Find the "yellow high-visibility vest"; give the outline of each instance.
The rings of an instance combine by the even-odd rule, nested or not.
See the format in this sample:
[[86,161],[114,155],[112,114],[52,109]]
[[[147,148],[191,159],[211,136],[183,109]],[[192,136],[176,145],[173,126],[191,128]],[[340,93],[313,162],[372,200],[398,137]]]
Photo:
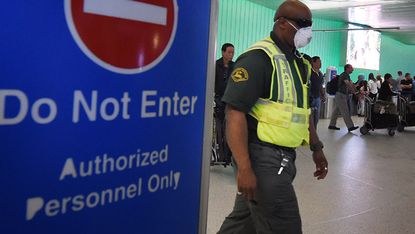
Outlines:
[[[258,122],[257,131],[258,138],[262,141],[276,145],[294,148],[309,143],[309,120],[310,110],[308,104],[308,87],[307,85],[311,75],[311,65],[307,60],[303,58],[304,63],[307,68],[307,81],[305,85],[301,79],[301,73],[295,60],[294,65],[302,86],[302,95],[297,93],[290,65],[285,56],[269,36],[253,45],[248,51],[258,49],[263,50],[270,58],[273,68],[270,91],[270,96],[267,98],[260,98],[251,110],[249,114],[255,118]],[[297,100],[303,99],[303,106],[299,107]]]

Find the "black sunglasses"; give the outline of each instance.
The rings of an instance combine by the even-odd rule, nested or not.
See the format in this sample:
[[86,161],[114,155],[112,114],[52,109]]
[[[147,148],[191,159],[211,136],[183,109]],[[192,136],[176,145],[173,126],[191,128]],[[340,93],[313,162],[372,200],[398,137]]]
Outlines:
[[296,19],[288,17],[282,16],[278,18],[284,18],[291,21],[295,22],[297,26],[301,27],[299,28],[311,27],[312,25],[312,20],[308,19]]

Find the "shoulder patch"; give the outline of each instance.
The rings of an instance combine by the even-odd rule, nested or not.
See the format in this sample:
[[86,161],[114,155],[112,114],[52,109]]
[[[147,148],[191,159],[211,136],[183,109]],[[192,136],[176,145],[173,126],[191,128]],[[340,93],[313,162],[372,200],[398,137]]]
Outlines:
[[238,82],[245,81],[249,79],[249,76],[247,70],[243,68],[237,68],[232,72],[231,77],[234,82]]

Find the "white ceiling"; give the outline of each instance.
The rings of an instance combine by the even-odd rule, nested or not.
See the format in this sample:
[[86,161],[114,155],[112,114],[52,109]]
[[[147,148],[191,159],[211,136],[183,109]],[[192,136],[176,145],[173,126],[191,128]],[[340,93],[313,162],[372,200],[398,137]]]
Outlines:
[[[315,17],[332,20],[336,20],[351,23],[355,23],[368,26],[374,28],[397,27],[401,28],[398,30],[379,30],[382,32],[406,44],[415,45],[415,0],[365,0],[367,1],[355,0],[344,1],[336,0],[303,0],[303,2],[309,6],[313,13],[314,18]],[[264,6],[274,10],[284,1],[282,0],[250,0],[250,1]]]

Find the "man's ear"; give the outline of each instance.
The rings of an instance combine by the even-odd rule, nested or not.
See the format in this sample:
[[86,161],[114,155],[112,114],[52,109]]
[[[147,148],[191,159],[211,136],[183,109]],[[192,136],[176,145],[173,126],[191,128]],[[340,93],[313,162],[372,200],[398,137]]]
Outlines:
[[285,30],[287,27],[287,20],[283,18],[279,18],[278,21],[279,22],[276,22],[278,28],[283,29]]

